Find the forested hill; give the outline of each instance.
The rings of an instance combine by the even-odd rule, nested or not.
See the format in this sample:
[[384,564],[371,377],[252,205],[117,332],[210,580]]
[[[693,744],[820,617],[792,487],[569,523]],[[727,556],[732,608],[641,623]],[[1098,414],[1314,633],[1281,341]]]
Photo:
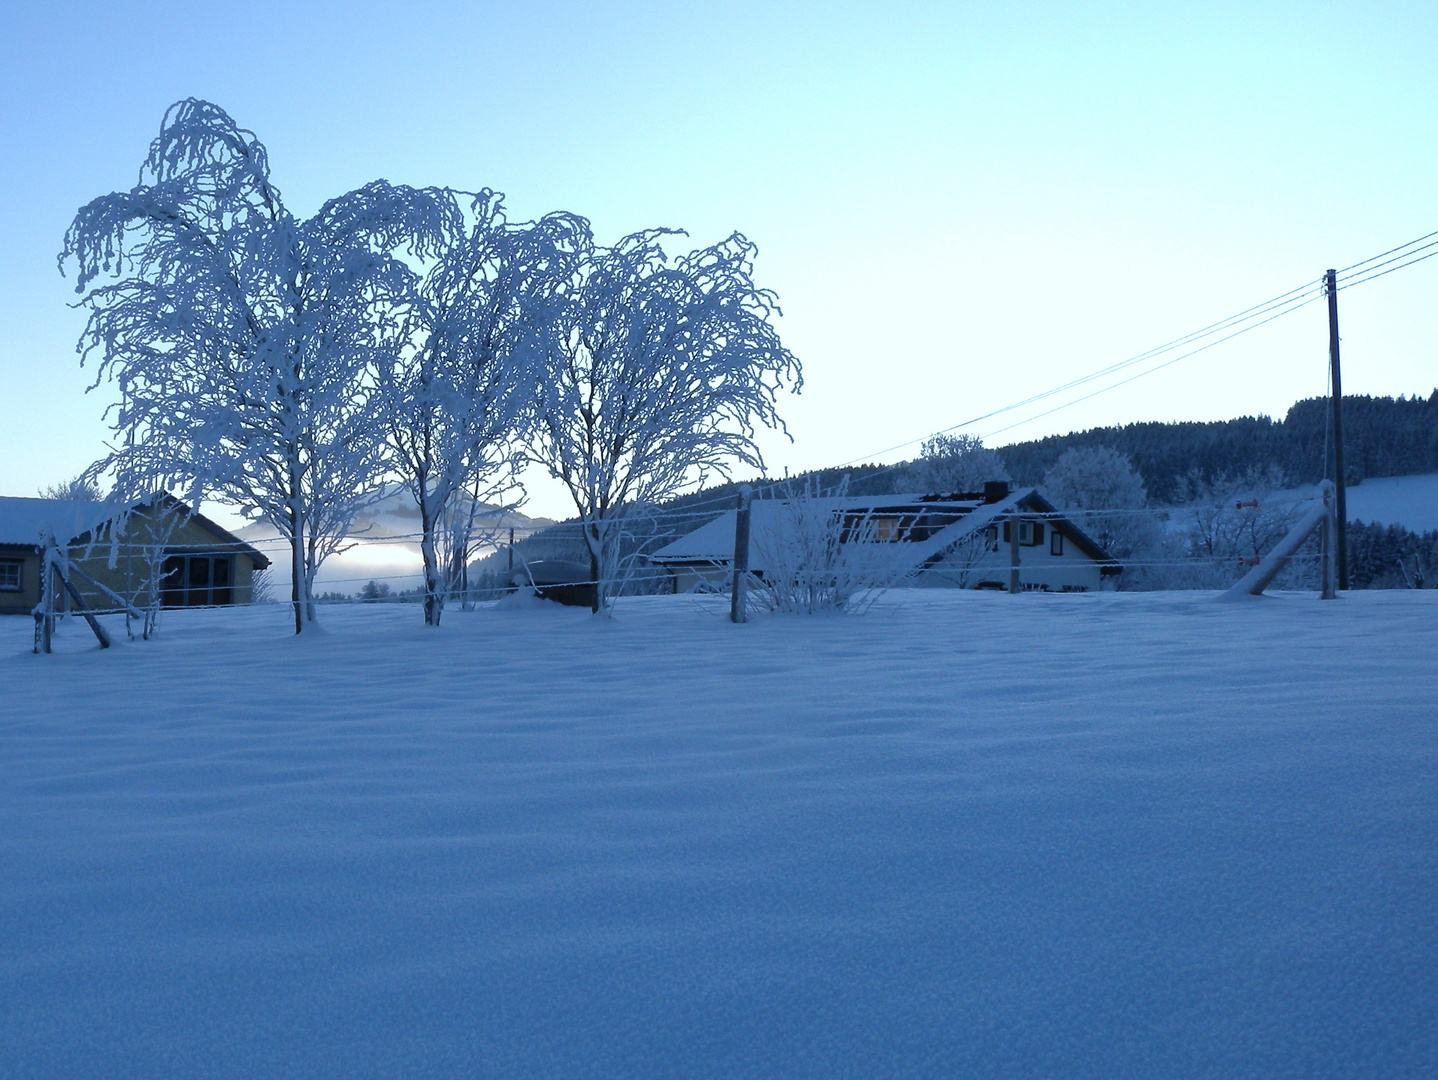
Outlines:
[[[1142,475],[1152,499],[1159,504],[1181,500],[1183,478],[1195,469],[1205,480],[1237,475],[1252,467],[1277,467],[1291,484],[1311,482],[1324,478],[1329,432],[1329,400],[1318,398],[1298,401],[1281,421],[1262,416],[1212,422],[1144,423],[1091,429],[997,448],[1015,482],[1039,484],[1046,470],[1070,447],[1108,446],[1128,455]],[[1345,396],[1343,414],[1346,475],[1350,483],[1369,477],[1438,472],[1438,391],[1426,398]]]
[[[1275,467],[1291,485],[1323,480],[1328,451],[1330,403],[1326,397],[1298,401],[1281,421],[1264,416],[1209,422],[1151,422],[1093,429],[996,448],[1014,482],[1041,485],[1045,473],[1069,447],[1109,446],[1129,456],[1142,475],[1152,500],[1160,504],[1182,501],[1184,479],[1195,470],[1205,482],[1240,476],[1249,469]],[[1351,396],[1344,397],[1345,469],[1349,483],[1370,477],[1438,472],[1438,391],[1426,398]],[[851,495],[880,495],[913,490],[918,483],[907,465],[864,464],[812,471],[794,478],[796,488],[808,481],[827,491],[847,479]],[[736,494],[738,484],[723,484],[670,501],[665,508],[676,511],[697,507],[727,506]]]

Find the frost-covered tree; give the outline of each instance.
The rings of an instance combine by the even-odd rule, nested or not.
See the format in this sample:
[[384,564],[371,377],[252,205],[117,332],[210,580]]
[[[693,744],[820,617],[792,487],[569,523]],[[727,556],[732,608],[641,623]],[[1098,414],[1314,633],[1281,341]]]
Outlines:
[[968,493],[981,491],[986,482],[1010,479],[1000,454],[985,447],[980,438],[972,435],[947,433],[933,436],[924,442],[920,458],[909,467],[912,482],[919,490],[936,493]]
[[[1291,530],[1307,507],[1306,502],[1287,490],[1287,478],[1280,468],[1269,464],[1206,479],[1194,469],[1184,480],[1186,503],[1182,511],[1188,523],[1188,554],[1196,561],[1182,583],[1191,587],[1224,587],[1233,582],[1241,565],[1257,562]],[[1285,571],[1284,583],[1292,583],[1305,569],[1301,563]]]
[[[1163,548],[1163,529],[1157,515],[1148,508],[1148,495],[1142,478],[1127,456],[1109,447],[1079,447],[1066,450],[1044,476],[1042,489],[1047,498],[1062,510],[1111,554],[1121,560],[1153,561]],[[1142,580],[1143,574],[1136,574],[1132,580]]]
[[476,516],[483,503],[502,500],[513,490],[518,438],[533,419],[553,328],[590,237],[588,223],[572,214],[555,213],[533,223],[507,223],[500,194],[487,190],[469,196],[467,209],[454,200],[450,213],[464,225],[451,231],[435,263],[428,269],[410,305],[408,332],[380,367],[384,423],[393,463],[420,510],[425,581],[425,623],[438,626],[445,598],[471,552]]
[[912,567],[899,550],[880,536],[871,508],[846,509],[847,478],[833,489],[824,489],[812,477],[784,484],[768,518],[769,528],[753,537],[753,556],[763,568],[763,576],[752,581],[747,594],[749,603],[760,610],[793,614],[815,614],[828,611],[863,613],[888,589],[896,586],[912,575]]
[[41,498],[57,500],[97,502],[102,501],[103,496],[99,483],[87,474],[81,475],[64,482],[46,486],[38,492]]
[[774,294],[754,285],[755,246],[738,232],[717,244],[671,260],[660,245],[668,230],[649,230],[625,237],[612,247],[590,249],[583,263],[577,290],[566,306],[552,344],[546,392],[529,455],[566,486],[578,512],[596,587],[595,612],[605,607],[617,575],[621,530],[635,509],[671,497],[715,474],[726,475],[734,463],[763,467],[754,438],[757,426],[783,427],[775,407],[779,390],[801,388],[800,364],[781,343],[772,320],[779,312]]
[[378,488],[381,445],[372,419],[373,361],[403,330],[404,306],[412,292],[414,273],[406,261],[435,256],[454,225],[445,193],[374,183],[326,203],[314,217],[303,221],[288,210],[270,177],[267,152],[258,139],[214,104],[190,98],[170,107],[133,189],[97,198],[79,211],[65,238],[60,268],[73,264],[89,320],[79,346],[83,358],[99,355],[95,385],[112,376],[121,395],[111,414],[116,443],[106,465],[131,474],[150,466],[151,490],[179,490],[191,505],[211,495],[269,522],[290,542],[295,632],[315,613],[309,599],[316,570]]

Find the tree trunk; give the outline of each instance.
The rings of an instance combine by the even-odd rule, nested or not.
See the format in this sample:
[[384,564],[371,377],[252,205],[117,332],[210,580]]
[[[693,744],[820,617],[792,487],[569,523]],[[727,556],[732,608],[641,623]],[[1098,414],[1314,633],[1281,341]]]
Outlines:
[[304,594],[305,570],[301,518],[293,496],[288,510],[291,528],[292,602],[296,635],[303,631],[304,617]]
[[314,535],[312,533],[307,543],[305,563],[305,577],[304,600],[307,622],[317,622],[317,607],[314,596],[314,582],[318,571],[317,554],[317,547]]
[[599,614],[605,607],[604,583],[602,579],[603,557],[603,540],[605,532],[600,523],[592,522],[584,529],[590,556],[590,570],[589,579],[594,589],[592,607],[593,614]]
[[424,615],[426,625],[438,626],[441,620],[443,605],[442,586],[434,536],[434,516],[430,511],[427,498],[421,500],[422,534],[421,548],[423,557],[425,582]]

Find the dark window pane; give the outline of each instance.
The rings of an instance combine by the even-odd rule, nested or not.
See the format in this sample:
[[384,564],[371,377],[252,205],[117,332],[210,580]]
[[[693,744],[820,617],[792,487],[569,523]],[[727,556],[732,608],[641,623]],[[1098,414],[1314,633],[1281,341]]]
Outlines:
[[233,556],[214,556],[212,562],[212,570],[211,574],[212,586],[210,602],[215,605],[227,605],[233,602],[232,591],[230,587],[232,575]]
[[163,605],[169,607],[185,606],[184,571],[184,557],[173,556],[166,559],[164,565],[164,572],[161,584]]

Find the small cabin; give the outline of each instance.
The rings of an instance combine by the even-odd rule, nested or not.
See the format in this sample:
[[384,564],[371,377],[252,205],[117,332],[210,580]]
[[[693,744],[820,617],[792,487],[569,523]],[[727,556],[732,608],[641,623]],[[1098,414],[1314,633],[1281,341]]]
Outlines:
[[[158,583],[158,600],[163,607],[224,606],[251,602],[255,573],[270,566],[269,558],[213,521],[167,496],[120,513],[111,503],[0,496],[0,614],[30,614],[42,598],[42,554],[47,536],[55,536],[79,571],[72,581],[88,609],[109,610],[117,605],[105,589],[142,609],[152,604],[152,583]],[[67,610],[71,599],[62,593],[56,595],[56,610]]]

